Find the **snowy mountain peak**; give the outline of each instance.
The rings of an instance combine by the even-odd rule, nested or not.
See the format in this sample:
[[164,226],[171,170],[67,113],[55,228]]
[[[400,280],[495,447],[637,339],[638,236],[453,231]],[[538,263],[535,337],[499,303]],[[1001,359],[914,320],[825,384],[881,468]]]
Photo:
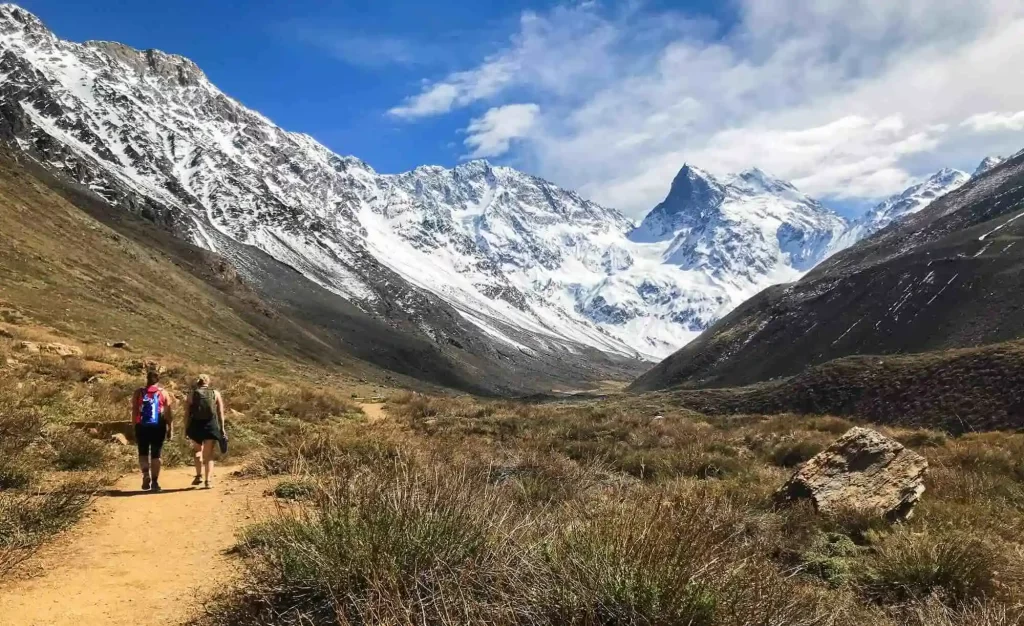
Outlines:
[[996,156],[989,156],[982,160],[982,161],[976,169],[972,177],[977,177],[996,167],[1005,161],[1004,157]]
[[33,14],[17,5],[9,3],[2,3],[0,6],[0,21],[21,28],[32,28],[47,29],[42,21]]
[[709,218],[726,197],[724,185],[707,172],[689,164],[685,164],[673,180],[667,197],[648,214],[634,233],[634,238],[640,240],[653,240],[672,235],[683,227],[690,227]]
[[919,183],[913,185],[900,194],[892,196],[870,210],[852,224],[850,228],[834,245],[832,252],[838,252],[906,217],[922,210],[940,197],[957,189],[967,183],[972,177],[965,172],[950,168],[943,168]]

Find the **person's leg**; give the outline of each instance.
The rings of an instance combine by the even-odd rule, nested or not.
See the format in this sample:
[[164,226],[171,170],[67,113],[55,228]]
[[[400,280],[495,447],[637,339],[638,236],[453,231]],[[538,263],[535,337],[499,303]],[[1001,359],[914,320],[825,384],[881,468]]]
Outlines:
[[202,482],[203,472],[203,444],[200,442],[192,441],[193,454],[194,465],[196,474],[191,485],[198,485]]
[[139,462],[139,467],[143,478],[142,489],[147,490],[151,488],[150,465],[150,457],[149,440],[144,430],[137,425],[135,431]]
[[212,479],[212,474],[214,467],[214,462],[213,458],[215,446],[217,442],[211,440],[203,441],[202,448],[202,457],[205,475],[205,483],[208,487]]
[[159,479],[161,464],[162,447],[166,438],[166,427],[160,428],[161,427],[153,428],[152,439],[150,443],[150,459],[152,482],[152,491],[160,491]]

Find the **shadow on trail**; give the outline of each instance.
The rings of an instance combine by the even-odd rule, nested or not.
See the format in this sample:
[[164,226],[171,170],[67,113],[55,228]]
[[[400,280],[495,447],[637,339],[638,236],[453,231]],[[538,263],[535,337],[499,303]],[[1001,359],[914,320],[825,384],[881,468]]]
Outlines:
[[141,496],[149,495],[158,496],[162,494],[167,494],[193,491],[198,492],[202,490],[190,487],[183,488],[165,488],[158,492],[138,490],[126,490],[110,489],[102,492],[102,495],[115,498]]

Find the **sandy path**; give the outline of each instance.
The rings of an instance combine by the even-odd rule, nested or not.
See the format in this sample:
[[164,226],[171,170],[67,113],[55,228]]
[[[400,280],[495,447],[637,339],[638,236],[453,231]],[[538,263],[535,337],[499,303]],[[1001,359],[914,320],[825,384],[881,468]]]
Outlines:
[[373,423],[386,419],[387,415],[384,402],[361,402],[359,405],[370,423]]
[[95,503],[93,512],[74,529],[44,549],[27,563],[29,576],[0,585],[0,623],[4,626],[178,625],[190,618],[202,597],[212,589],[206,580],[215,580],[221,586],[236,574],[227,552],[235,543],[235,531],[250,522],[262,504],[262,485],[235,480],[224,470],[219,471],[213,489],[191,488],[192,468],[179,468],[165,471],[161,481],[164,493],[152,494],[139,491],[140,480],[135,474],[125,477]]

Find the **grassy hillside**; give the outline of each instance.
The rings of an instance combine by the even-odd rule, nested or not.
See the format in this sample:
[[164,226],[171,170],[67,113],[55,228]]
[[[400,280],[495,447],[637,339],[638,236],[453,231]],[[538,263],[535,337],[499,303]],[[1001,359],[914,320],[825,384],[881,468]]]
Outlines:
[[[126,340],[134,353],[154,357],[172,357],[202,364],[243,367],[256,372],[299,374],[314,379],[329,372],[351,382],[361,379],[386,384],[418,385],[414,379],[385,371],[348,351],[333,338],[296,323],[252,291],[223,259],[178,240],[153,225],[74,193],[43,174],[0,156],[0,307],[8,308],[23,319],[42,324],[67,337],[96,346]],[[64,195],[72,196],[78,204],[71,204]],[[386,350],[390,344],[381,340],[380,347]],[[361,328],[353,321],[353,332]]]
[[710,413],[770,413],[788,412],[853,416],[876,423],[941,429],[956,434],[975,431],[1024,429],[1024,341],[1014,341],[975,348],[905,355],[847,357],[814,367],[790,379],[746,387],[697,390],[679,389],[654,395],[664,402]]

